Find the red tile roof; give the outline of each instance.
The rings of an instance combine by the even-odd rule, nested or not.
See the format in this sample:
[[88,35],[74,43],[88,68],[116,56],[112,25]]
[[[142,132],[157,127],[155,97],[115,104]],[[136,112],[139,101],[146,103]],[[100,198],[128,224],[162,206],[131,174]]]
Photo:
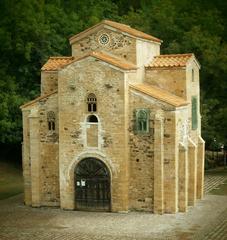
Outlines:
[[158,68],[175,67],[185,67],[189,60],[193,57],[194,57],[194,54],[190,53],[186,54],[175,54],[163,55],[155,56],[153,60],[145,67],[150,68]]
[[46,71],[55,71],[68,65],[72,63],[80,60],[90,56],[93,57],[94,57],[100,60],[108,63],[112,65],[120,68],[124,70],[133,70],[137,69],[137,66],[132,63],[125,60],[121,58],[102,52],[94,52],[94,51],[77,58],[69,57],[51,57],[44,65],[41,69],[41,70]]
[[169,104],[176,107],[184,106],[188,104],[189,103],[182,98],[170,93],[167,91],[152,85],[145,83],[141,83],[139,84],[130,84],[130,87],[136,90],[145,94],[161,101]]
[[45,63],[41,69],[41,70],[46,71],[53,71],[57,70],[61,67],[73,61],[74,58],[72,57],[50,57],[46,63]]
[[130,27],[130,26],[112,21],[108,20],[104,20],[99,23],[89,28],[84,31],[73,36],[69,39],[71,44],[76,41],[76,39],[81,37],[81,35],[84,37],[91,33],[90,32],[90,31],[102,25],[106,25],[114,28],[118,30],[126,33],[132,36],[148,40],[160,43],[162,42],[162,40],[140,31]]

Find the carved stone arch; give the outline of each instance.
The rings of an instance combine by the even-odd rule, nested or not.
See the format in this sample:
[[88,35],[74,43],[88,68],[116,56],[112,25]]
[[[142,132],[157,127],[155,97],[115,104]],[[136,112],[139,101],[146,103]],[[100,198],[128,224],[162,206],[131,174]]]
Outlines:
[[91,157],[96,158],[104,162],[104,163],[108,168],[110,172],[111,178],[112,180],[112,176],[116,173],[116,169],[115,168],[112,164],[111,158],[107,160],[107,157],[105,155],[98,151],[86,151],[81,153],[74,158],[69,166],[68,171],[68,175],[69,179],[72,179],[74,172],[73,172],[76,166],[81,160],[85,158],[89,158]]
[[98,151],[93,151],[89,152],[85,151],[87,152],[83,152],[73,158],[70,165],[69,164],[68,170],[66,174],[66,178],[67,180],[66,185],[70,193],[69,195],[70,201],[72,204],[71,209],[75,209],[75,177],[74,172],[79,163],[84,159],[89,158],[93,158],[97,159],[101,161],[105,164],[109,171],[110,177],[110,194],[112,197],[112,180],[114,175],[116,174],[117,170],[113,164],[112,166],[112,162],[111,159],[107,158],[104,154]]
[[89,157],[90,158],[85,158],[78,162],[74,170],[74,178],[75,208],[78,210],[93,210],[110,211],[111,207],[111,183],[110,172],[108,168],[104,162],[97,158]]

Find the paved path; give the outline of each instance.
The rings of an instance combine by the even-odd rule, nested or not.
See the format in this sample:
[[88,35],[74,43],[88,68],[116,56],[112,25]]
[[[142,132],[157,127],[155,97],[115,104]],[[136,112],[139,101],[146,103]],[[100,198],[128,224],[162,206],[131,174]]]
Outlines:
[[[187,213],[183,213],[160,215],[145,213],[134,212],[126,214],[85,212],[71,211],[64,211],[59,209],[47,208],[33,208],[24,206],[22,202],[23,196],[19,195],[2,201],[0,201],[0,240],[70,240],[74,239],[79,240],[145,240],[158,239],[197,240],[227,240],[227,196],[219,196],[207,194],[203,200],[197,202],[196,207],[191,207]],[[224,180],[218,176],[212,176],[208,175],[205,179],[205,188],[211,190],[210,185],[217,187]]]
[[212,190],[216,188],[221,184],[222,184],[226,181],[227,177],[227,176],[218,176],[216,175],[208,174],[205,176],[205,180],[204,193],[206,194],[210,192]]

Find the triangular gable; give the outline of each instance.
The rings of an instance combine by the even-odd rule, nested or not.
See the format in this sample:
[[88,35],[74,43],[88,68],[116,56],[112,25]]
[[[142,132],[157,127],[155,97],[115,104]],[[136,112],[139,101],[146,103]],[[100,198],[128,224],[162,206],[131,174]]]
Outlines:
[[134,37],[147,40],[161,44],[160,43],[163,41],[155,37],[140,31],[130,27],[130,26],[112,21],[108,20],[104,20],[99,23],[89,28],[84,31],[77,34],[73,36],[69,39],[70,43],[71,44],[89,35],[102,28],[106,27],[110,27],[127,34],[133,37]]

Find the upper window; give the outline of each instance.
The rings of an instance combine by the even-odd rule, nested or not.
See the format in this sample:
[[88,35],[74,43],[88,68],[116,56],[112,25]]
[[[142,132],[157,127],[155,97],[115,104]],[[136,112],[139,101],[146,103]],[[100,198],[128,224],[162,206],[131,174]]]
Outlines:
[[87,122],[94,122],[92,123],[97,122],[98,122],[98,120],[96,116],[94,115],[89,115],[87,118]]
[[192,117],[192,130],[196,130],[198,125],[198,108],[197,97],[193,96],[191,101],[192,107],[191,111]]
[[48,129],[50,131],[55,131],[55,113],[52,111],[51,111],[47,113],[47,115]]
[[148,133],[149,131],[149,110],[147,109],[138,109],[140,110],[136,110],[136,132],[139,133]]
[[95,95],[96,94],[90,93],[87,98],[88,112],[96,112],[97,108],[97,100]]

